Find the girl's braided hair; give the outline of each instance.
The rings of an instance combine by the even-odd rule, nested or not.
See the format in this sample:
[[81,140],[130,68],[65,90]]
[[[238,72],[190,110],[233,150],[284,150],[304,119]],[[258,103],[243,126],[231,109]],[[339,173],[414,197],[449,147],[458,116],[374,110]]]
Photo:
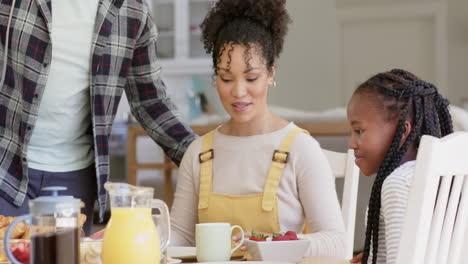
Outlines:
[[[437,137],[442,137],[453,132],[452,121],[448,106],[449,104],[448,100],[438,93],[437,88],[432,84],[420,79],[411,73],[400,69],[395,69],[388,72],[380,73],[372,77],[357,88],[354,94],[363,93],[376,96],[382,102],[382,106],[387,120],[393,120],[398,119],[398,123],[396,132],[389,148],[380,166],[372,188],[367,219],[366,235],[362,263],[367,263],[370,255],[372,244],[372,264],[375,264],[377,259],[379,231],[379,214],[381,206],[381,191],[382,185],[387,176],[398,167],[404,155],[412,144],[417,150],[422,135],[429,135]],[[400,146],[401,139],[405,131],[405,120],[411,120],[413,127],[405,142]]]
[[250,59],[249,52],[253,45],[259,48],[259,51],[266,62],[267,69],[271,70],[276,58],[281,53],[290,18],[285,8],[286,0],[219,0],[208,13],[201,25],[202,35],[202,39],[206,52],[212,55],[214,69],[216,74],[217,73],[221,55],[228,45],[229,47],[229,58],[235,44],[243,45],[247,47],[245,55],[247,64]]

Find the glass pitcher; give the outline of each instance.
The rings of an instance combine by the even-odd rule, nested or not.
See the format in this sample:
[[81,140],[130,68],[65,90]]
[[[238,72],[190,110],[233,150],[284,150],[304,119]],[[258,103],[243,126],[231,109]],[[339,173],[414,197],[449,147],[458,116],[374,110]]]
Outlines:
[[165,227],[160,227],[160,230],[168,230],[166,234],[169,234],[170,226],[169,211],[166,204],[162,201],[157,199],[153,199],[153,188],[145,187],[137,187],[123,183],[114,183],[108,182],[103,186],[108,192],[110,197],[111,213],[111,217],[107,225],[103,240],[102,253],[102,258],[103,264],[126,264],[130,263],[149,264],[159,264],[161,257],[161,251],[164,251],[169,242],[169,237],[160,244],[159,236],[154,222],[152,216],[152,209],[155,208],[159,209],[161,216],[165,219],[164,223],[167,223]]
[[[29,200],[29,208],[30,214],[21,216],[14,220],[7,230],[4,240],[4,245],[9,245],[10,235],[16,225],[23,221],[30,225],[30,264],[61,264],[65,263],[70,264],[79,264],[79,222],[80,200],[76,199],[71,196],[59,196],[57,192],[66,190],[66,187],[48,187],[41,190],[53,192],[51,196],[41,196],[33,200]],[[6,246],[5,249],[8,257],[13,264],[22,264],[13,255],[9,247]]]

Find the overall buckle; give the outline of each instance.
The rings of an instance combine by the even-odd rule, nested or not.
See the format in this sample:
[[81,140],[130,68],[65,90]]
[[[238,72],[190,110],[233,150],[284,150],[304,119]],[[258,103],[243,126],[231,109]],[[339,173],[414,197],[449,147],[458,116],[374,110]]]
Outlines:
[[[202,163],[206,162],[213,159],[214,158],[214,154],[213,149],[211,149],[200,153],[199,156],[199,162]],[[208,154],[210,155],[205,155]]]
[[272,161],[280,163],[282,163],[286,164],[288,162],[289,158],[289,152],[277,150],[275,150],[273,154]]

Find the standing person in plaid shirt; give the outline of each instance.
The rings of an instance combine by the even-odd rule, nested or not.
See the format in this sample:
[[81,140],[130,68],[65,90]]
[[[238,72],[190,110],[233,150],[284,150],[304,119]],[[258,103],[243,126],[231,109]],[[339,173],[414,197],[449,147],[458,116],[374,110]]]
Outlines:
[[187,147],[195,137],[188,126],[184,124],[167,94],[166,88],[160,77],[161,70],[157,57],[156,28],[151,19],[148,8],[141,0],[1,0],[0,7],[0,64],[2,76],[0,90],[0,215],[18,215],[27,213],[29,200],[41,195],[42,187],[58,185],[68,187],[66,194],[80,198],[86,205],[84,211],[88,217],[85,232],[89,234],[94,203],[97,198],[102,216],[106,203],[106,194],[103,186],[109,175],[108,143],[112,125],[122,93],[126,92],[133,114],[153,139],[159,144],[175,163],[179,163]]

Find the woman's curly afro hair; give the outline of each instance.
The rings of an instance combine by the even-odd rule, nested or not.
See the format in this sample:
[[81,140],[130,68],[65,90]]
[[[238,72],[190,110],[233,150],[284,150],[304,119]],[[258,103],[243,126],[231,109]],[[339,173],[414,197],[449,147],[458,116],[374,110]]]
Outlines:
[[230,51],[232,49],[232,45],[239,44],[247,47],[246,55],[248,58],[248,51],[254,45],[260,48],[262,55],[266,62],[267,70],[271,69],[282,50],[285,36],[287,32],[288,25],[291,21],[285,7],[286,0],[219,0],[208,13],[201,25],[202,33],[202,40],[206,51],[212,55],[214,69],[216,74],[220,60],[220,57],[226,47],[226,44],[231,45]]

